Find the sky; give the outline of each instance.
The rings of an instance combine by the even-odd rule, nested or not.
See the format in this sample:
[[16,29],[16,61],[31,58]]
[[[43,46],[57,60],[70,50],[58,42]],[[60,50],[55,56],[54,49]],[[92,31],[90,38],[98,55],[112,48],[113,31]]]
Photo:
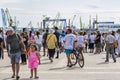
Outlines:
[[[44,19],[43,15],[45,15],[51,18],[51,19],[56,18],[57,13],[59,12],[60,14],[60,18],[71,19],[71,22],[75,14],[76,15],[76,19],[75,17],[73,24],[76,26],[79,26],[80,22],[79,19],[81,16],[82,22],[85,26],[88,26],[89,22],[89,16],[91,16],[91,18],[92,22],[95,18],[97,14],[98,16],[98,21],[113,21],[117,24],[120,24],[119,21],[120,23],[120,0],[0,0],[0,8],[4,8],[2,9],[8,8],[13,20],[15,15],[18,22],[19,21],[18,27],[27,27],[29,22],[31,21],[33,26],[37,26],[38,21],[39,23]],[[0,26],[2,26],[1,15],[0,16]]]

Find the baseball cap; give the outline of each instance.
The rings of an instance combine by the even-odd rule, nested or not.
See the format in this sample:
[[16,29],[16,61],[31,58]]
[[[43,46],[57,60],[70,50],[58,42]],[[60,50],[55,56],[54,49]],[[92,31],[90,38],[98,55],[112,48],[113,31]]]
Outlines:
[[6,31],[6,35],[8,31],[13,31],[15,30],[11,27],[7,27]]
[[7,27],[6,32],[10,31],[14,31],[15,30],[11,27]]
[[72,29],[68,28],[70,29],[67,29],[67,33],[68,32],[72,33]]

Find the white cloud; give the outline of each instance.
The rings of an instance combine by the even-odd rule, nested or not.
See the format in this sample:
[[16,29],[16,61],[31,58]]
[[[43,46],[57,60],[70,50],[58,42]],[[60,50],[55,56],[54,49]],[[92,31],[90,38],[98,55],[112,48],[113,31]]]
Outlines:
[[0,4],[1,6],[9,3],[18,3],[22,1],[20,0],[0,0]]

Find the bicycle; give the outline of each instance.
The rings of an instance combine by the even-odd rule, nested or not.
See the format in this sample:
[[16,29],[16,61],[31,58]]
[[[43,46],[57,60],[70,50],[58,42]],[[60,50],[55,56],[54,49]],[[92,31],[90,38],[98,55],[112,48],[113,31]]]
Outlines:
[[81,68],[85,67],[84,66],[84,57],[82,52],[83,48],[81,46],[79,49],[73,50],[73,53],[75,57],[75,59],[71,59],[73,65],[76,65],[78,63]]

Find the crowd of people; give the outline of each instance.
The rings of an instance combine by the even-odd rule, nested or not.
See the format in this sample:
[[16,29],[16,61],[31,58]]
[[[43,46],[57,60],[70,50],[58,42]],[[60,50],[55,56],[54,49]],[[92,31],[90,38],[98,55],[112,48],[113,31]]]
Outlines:
[[[106,51],[106,58],[105,62],[109,62],[109,58],[112,54],[113,61],[115,64],[116,60],[116,57],[120,57],[120,30],[119,28],[117,32],[113,31],[108,31],[108,33],[100,33],[100,31],[96,31],[92,32],[89,34],[85,32],[79,31],[81,32],[76,32],[69,28],[70,29],[63,30],[61,33],[57,30],[60,30],[56,27],[53,28],[55,29],[48,29],[41,31],[43,32],[38,31],[34,32],[30,31],[28,32],[25,27],[23,30],[23,32],[19,33],[15,32],[10,26],[6,31],[6,36],[3,35],[3,31],[1,29],[0,32],[0,58],[3,59],[4,59],[4,48],[6,48],[7,49],[8,57],[10,57],[11,62],[12,66],[13,75],[10,77],[15,78],[16,76],[16,80],[19,80],[20,76],[19,78],[20,61],[21,59],[21,64],[24,65],[28,64],[28,68],[30,68],[30,72],[31,72],[30,78],[33,78],[33,74],[35,79],[37,79],[39,78],[37,74],[37,69],[41,62],[40,60],[41,56],[48,56],[49,59],[51,63],[54,62],[54,55],[56,59],[59,59],[60,55],[58,55],[62,52],[66,52],[67,64],[68,67],[72,67],[71,56],[74,49],[82,47],[83,49],[83,53],[90,53],[99,54],[104,51]],[[41,54],[41,49],[43,49],[43,54]],[[56,57],[55,55],[56,53]]]

